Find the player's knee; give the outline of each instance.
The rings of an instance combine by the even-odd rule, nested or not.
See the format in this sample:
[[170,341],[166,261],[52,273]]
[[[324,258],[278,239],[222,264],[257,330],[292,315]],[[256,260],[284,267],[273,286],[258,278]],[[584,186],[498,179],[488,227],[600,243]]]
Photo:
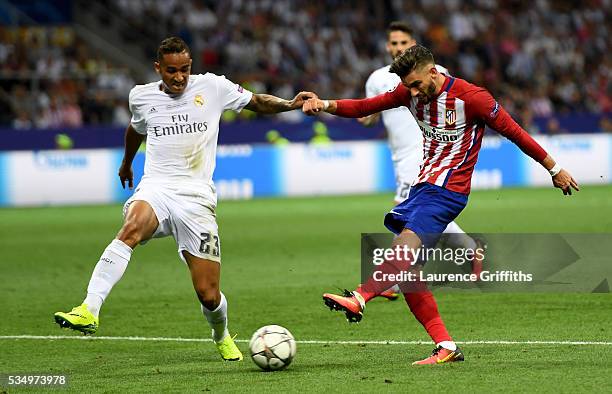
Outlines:
[[220,292],[218,286],[210,285],[205,286],[196,286],[195,290],[199,299],[203,306],[210,310],[216,309],[219,304],[221,299]]

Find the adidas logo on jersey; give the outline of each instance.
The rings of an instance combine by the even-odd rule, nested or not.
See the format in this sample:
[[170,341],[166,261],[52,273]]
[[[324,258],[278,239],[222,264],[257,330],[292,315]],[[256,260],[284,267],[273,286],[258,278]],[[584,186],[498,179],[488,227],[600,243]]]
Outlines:
[[150,107],[152,108],[148,111],[149,115],[150,113],[154,113],[157,112],[156,108],[154,107]]

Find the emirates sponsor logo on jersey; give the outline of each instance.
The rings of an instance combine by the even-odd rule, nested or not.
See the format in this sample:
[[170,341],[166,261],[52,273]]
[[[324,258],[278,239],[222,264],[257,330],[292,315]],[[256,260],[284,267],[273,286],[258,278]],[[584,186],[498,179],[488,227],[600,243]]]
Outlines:
[[204,105],[204,100],[202,96],[202,95],[199,94],[195,96],[194,101],[195,105],[200,107]]
[[445,118],[445,122],[447,126],[451,126],[455,125],[456,121],[456,110],[454,109],[446,109]]
[[171,116],[171,123],[162,125],[156,125],[151,127],[150,129],[153,135],[157,137],[186,134],[199,133],[203,133],[207,131],[208,126],[207,122],[189,121],[189,114],[177,114]]

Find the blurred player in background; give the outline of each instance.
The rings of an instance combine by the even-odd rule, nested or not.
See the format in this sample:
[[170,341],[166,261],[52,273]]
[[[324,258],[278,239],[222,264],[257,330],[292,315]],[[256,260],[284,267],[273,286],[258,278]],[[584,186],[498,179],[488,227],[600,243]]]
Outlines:
[[[404,106],[393,108],[358,119],[363,125],[368,126],[374,125],[381,117],[386,129],[393,162],[396,181],[396,193],[394,199],[395,204],[399,204],[407,198],[413,181],[417,178],[423,159],[423,135],[410,111]],[[406,23],[395,21],[388,26],[386,48],[388,54],[394,59],[405,50],[417,44],[413,31]],[[394,89],[401,81],[398,75],[389,71],[390,64],[375,70],[366,81],[366,97],[373,97]],[[486,247],[480,240],[474,240],[463,231],[456,222],[452,220],[444,230],[446,245],[453,247],[458,247],[471,250]],[[478,254],[471,262],[473,274],[480,275],[482,269],[482,255]],[[392,300],[398,298],[399,289],[395,285],[393,289],[384,292],[379,295]],[[440,73],[451,76],[446,68],[436,64],[436,68]]]
[[[426,48],[416,44],[395,58],[389,70],[401,77],[401,82],[393,90],[371,98],[356,100],[321,100],[316,98],[306,101],[302,111],[310,115],[324,111],[344,117],[361,117],[400,106],[407,106],[416,119],[424,137],[424,161],[407,199],[392,209],[385,217],[385,226],[397,235],[392,245],[415,251],[422,246],[433,247],[446,226],[457,217],[467,204],[473,170],[476,163],[486,125],[509,139],[550,172],[554,186],[563,190],[564,194],[571,195],[572,189],[579,190],[576,181],[524,130],[520,127],[486,90],[461,79],[444,75],[436,69],[433,54]],[[413,364],[437,364],[463,360],[464,356],[449,334],[440,316],[435,299],[424,282],[406,283],[400,284],[409,308],[428,333],[436,345],[432,355]],[[394,285],[397,281],[377,281],[373,277],[353,292],[345,291],[344,295],[324,294],[323,299],[329,308],[344,311],[349,321],[360,321],[367,301]],[[418,269],[413,260],[388,259],[379,268],[383,275]]]
[[187,264],[202,311],[211,328],[214,342],[224,360],[238,361],[244,359],[227,329],[227,300],[219,288],[221,252],[215,213],[217,199],[212,177],[214,169],[220,117],[224,110],[240,111],[244,108],[261,113],[276,113],[301,108],[305,99],[317,96],[302,92],[290,101],[264,94],[254,94],[221,76],[210,73],[191,75],[191,53],[184,41],[176,37],[164,39],[158,49],[155,68],[162,81],[136,86],[130,91],[129,102],[132,118],[125,135],[125,155],[118,174],[123,187],[133,187],[132,161],[143,139],[147,137],[144,175],[134,194],[124,205],[124,223],[116,238],[105,249],[94,270],[83,303],[68,313],[58,312],[54,318],[59,325],[93,335],[98,328],[100,308],[113,287],[121,278],[127,266],[134,248],[152,238],[172,235],[175,239],[180,258]]

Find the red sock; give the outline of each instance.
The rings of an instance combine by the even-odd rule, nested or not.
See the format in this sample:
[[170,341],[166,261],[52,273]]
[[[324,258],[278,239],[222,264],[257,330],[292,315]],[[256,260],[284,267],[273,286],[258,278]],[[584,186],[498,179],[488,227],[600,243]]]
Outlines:
[[420,291],[422,292],[404,293],[404,297],[411,311],[419,322],[423,325],[425,329],[432,339],[436,344],[443,341],[453,341],[447,330],[439,314],[436,302],[433,295],[430,291]]
[[356,288],[355,292],[358,292],[363,298],[366,303],[377,295],[376,292],[364,290],[362,285],[360,285]]
[[[355,291],[361,294],[366,302],[367,302],[381,293],[390,289],[394,286],[402,282],[401,280],[376,280],[373,275],[363,284],[358,287]],[[412,266],[412,254],[406,259],[386,259],[380,266],[376,267],[375,271],[379,271],[379,275],[378,278],[384,278],[384,275],[396,275],[411,270]]]

